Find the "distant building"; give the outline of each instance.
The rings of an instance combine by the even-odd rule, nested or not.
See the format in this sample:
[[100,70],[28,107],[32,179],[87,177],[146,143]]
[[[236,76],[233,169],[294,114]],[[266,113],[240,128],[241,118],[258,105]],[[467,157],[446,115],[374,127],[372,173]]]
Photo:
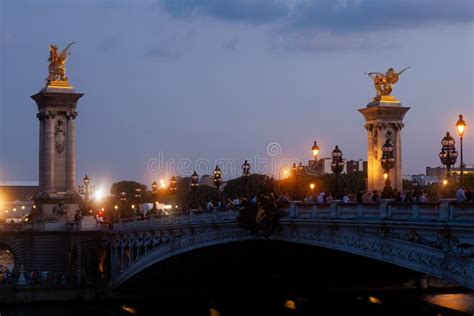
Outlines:
[[199,185],[203,185],[212,186],[210,187],[214,186],[213,180],[213,176],[209,175],[202,175],[199,181]]
[[34,203],[33,198],[39,190],[38,182],[30,181],[11,181],[9,182],[0,182],[0,218],[5,219],[5,218],[20,217],[27,214],[32,210]]
[[[426,175],[428,176],[432,176],[437,178],[440,180],[445,178],[447,173],[447,171],[445,167],[431,167],[427,166],[426,169]],[[474,174],[474,165],[466,164],[463,165],[465,166],[463,170],[464,174]],[[460,168],[458,167],[452,167],[450,170],[450,175],[460,175]]]
[[[327,174],[331,174],[333,173],[331,169],[332,158],[321,158],[316,162],[313,160],[308,161],[307,173],[315,176],[319,176]],[[345,164],[342,173],[349,174],[359,171],[361,171],[367,174],[367,161],[361,160],[344,160]]]
[[347,174],[350,174],[356,172],[362,172],[365,174],[367,174],[367,165],[368,167],[367,161],[365,161],[361,159],[357,160],[350,160],[346,161],[346,166]]
[[419,185],[424,186],[433,185],[431,184],[437,183],[441,180],[434,176],[429,176],[422,174],[418,174],[420,175],[413,175],[411,179],[412,182],[416,181]]

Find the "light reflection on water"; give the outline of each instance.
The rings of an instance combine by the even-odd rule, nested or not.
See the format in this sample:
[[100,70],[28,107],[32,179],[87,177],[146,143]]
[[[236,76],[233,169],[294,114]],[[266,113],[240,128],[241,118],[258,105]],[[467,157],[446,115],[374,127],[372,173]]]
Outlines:
[[474,294],[459,293],[455,294],[446,294],[426,295],[423,299],[427,302],[436,305],[451,309],[462,312],[474,312]]

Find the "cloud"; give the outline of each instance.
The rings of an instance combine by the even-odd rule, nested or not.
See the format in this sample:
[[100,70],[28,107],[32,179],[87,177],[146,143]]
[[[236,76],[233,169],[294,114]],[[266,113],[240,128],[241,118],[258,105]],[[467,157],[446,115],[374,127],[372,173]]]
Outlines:
[[262,0],[186,0],[182,1],[172,0],[162,0],[161,3],[165,11],[173,16],[181,18],[189,18],[206,16],[221,20],[236,22],[242,22],[254,24],[261,24],[274,21],[288,15],[288,7],[282,1],[270,0],[260,1]]
[[146,54],[146,57],[153,58],[175,59],[179,57],[179,54],[176,52],[171,50],[171,49],[155,45],[151,48],[150,48]]
[[348,0],[344,1],[324,0],[314,0],[299,5],[290,19],[289,29],[313,29],[342,32],[360,32],[393,29],[400,29],[441,24],[453,24],[470,22],[474,21],[474,2],[470,0],[383,0]]
[[[390,47],[394,44],[374,40],[374,34],[380,34],[393,31],[421,27],[430,27],[440,25],[452,25],[470,23],[474,22],[474,0],[468,0],[286,0],[185,0],[181,1],[171,0],[162,0],[161,4],[165,11],[177,18],[193,19],[203,17],[207,17],[231,23],[239,22],[254,25],[265,25],[268,39],[272,47],[278,47],[286,49],[299,49],[311,51],[317,51]],[[225,42],[223,48],[232,48],[232,42]]]
[[237,49],[237,46],[239,42],[239,39],[236,37],[235,37],[227,41],[225,41],[222,45],[222,46],[224,49],[233,51]]

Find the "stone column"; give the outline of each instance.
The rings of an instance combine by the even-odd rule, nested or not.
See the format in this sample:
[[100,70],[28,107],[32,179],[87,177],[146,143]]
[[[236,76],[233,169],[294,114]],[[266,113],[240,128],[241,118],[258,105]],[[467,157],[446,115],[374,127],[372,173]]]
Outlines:
[[385,182],[383,175],[384,171],[381,165],[382,147],[388,138],[391,140],[394,147],[395,165],[390,171],[389,175],[391,183],[391,187],[398,190],[402,190],[402,169],[401,130],[404,125],[402,121],[409,108],[401,106],[400,102],[393,102],[389,104],[382,102],[372,102],[365,108],[359,109],[366,121],[365,127],[368,134],[368,191],[376,190],[380,193],[384,190]]
[[75,160],[76,156],[75,149],[75,117],[77,116],[77,112],[73,111],[74,112],[69,112],[67,116],[68,120],[67,124],[66,155],[66,191],[71,194],[76,193],[76,173],[75,175],[76,164]]
[[44,169],[44,143],[45,123],[45,119],[43,113],[39,113],[38,112],[37,117],[40,123],[39,132],[39,165],[38,169],[39,173],[38,176],[40,192],[44,190],[44,179],[43,175]]
[[126,267],[125,249],[125,248],[122,244],[121,249],[121,272],[125,271]]
[[44,192],[49,193],[55,193],[54,176],[54,165],[55,159],[54,155],[55,151],[54,138],[54,116],[55,116],[53,112],[48,111],[45,115],[45,123],[44,146],[44,151],[43,166],[44,176],[43,180],[44,184]]
[[112,245],[110,248],[110,269],[112,279],[115,276],[116,272],[116,247]]

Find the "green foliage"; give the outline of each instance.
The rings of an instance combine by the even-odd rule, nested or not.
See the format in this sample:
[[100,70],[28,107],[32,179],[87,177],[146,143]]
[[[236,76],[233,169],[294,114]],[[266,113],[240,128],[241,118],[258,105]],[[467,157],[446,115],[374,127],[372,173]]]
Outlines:
[[110,192],[115,198],[116,202],[120,200],[121,192],[126,192],[126,196],[127,200],[129,200],[134,199],[135,195],[135,189],[140,187],[142,196],[144,195],[147,189],[147,186],[138,182],[134,181],[118,181],[120,182],[113,183],[112,188],[111,186]]
[[[225,196],[230,198],[241,197],[250,197],[256,195],[267,194],[274,191],[274,180],[266,175],[256,174],[252,174],[246,179],[243,177],[232,179],[227,182],[223,192]],[[246,188],[245,181],[247,181],[247,190]]]
[[183,208],[187,208],[193,204],[195,197],[195,202],[201,207],[205,206],[208,201],[213,200],[217,200],[218,194],[216,188],[206,185],[198,185],[196,188],[195,196],[193,196],[193,192],[190,185],[191,181],[190,177],[184,178],[177,184],[177,188],[175,198],[176,203]]

